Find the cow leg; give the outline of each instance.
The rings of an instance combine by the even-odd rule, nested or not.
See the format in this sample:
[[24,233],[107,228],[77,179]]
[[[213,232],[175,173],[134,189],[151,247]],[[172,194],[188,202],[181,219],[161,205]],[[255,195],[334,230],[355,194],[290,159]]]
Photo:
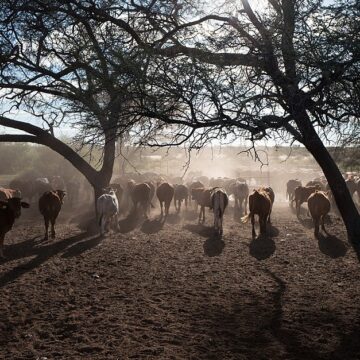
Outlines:
[[254,238],[256,237],[255,226],[255,222],[254,215],[252,212],[251,216],[252,232],[252,237]]
[[51,217],[51,237],[54,238],[55,238],[56,235],[55,230],[56,217],[55,215],[52,219]]
[[326,233],[326,230],[324,224],[325,215],[322,215],[321,218],[321,226],[322,230]]
[[318,236],[319,232],[319,221],[320,223],[319,219],[320,220],[319,218],[314,218],[314,235],[317,236]]
[[161,216],[161,220],[163,217],[163,203],[164,202],[160,201],[161,213],[160,218]]
[[4,242],[5,234],[3,233],[1,234],[0,235],[0,258],[4,258],[3,252]]
[[44,240],[48,240],[48,233],[49,223],[49,219],[48,217],[44,217],[45,229],[45,233]]
[[247,196],[246,198],[245,196],[245,205],[244,206],[245,210],[244,208],[245,212],[245,215],[247,215],[248,200]]
[[165,216],[166,218],[169,214],[169,212],[170,202],[169,202],[165,204]]

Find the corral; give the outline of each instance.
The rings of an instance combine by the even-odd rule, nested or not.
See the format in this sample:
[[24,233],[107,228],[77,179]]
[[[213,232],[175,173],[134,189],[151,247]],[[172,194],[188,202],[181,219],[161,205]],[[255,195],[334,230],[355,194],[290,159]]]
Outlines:
[[287,203],[275,202],[270,237],[252,239],[250,226],[236,222],[227,214],[224,221],[224,234],[221,240],[213,236],[212,217],[208,215],[204,226],[196,224],[196,213],[189,211],[180,216],[174,215],[173,206],[167,222],[162,228],[154,212],[148,221],[138,223],[120,220],[120,233],[111,233],[105,238],[87,234],[77,226],[82,220],[64,212],[59,222],[57,239],[44,242],[42,238],[43,226],[38,216],[33,213],[25,214],[7,239],[7,260],[1,262],[0,285],[1,322],[0,358],[15,359],[250,359],[358,359],[360,348],[358,334],[360,329],[359,316],[360,276],[358,260],[346,241],[346,234],[340,219],[332,214],[327,229],[330,235],[314,239],[311,219],[304,218],[300,223]]

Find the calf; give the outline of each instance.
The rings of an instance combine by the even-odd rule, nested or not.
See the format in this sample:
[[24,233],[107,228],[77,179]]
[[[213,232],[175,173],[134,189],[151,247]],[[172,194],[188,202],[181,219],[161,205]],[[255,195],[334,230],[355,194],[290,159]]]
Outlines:
[[228,196],[225,190],[220,188],[215,188],[213,192],[212,190],[211,197],[211,202],[214,214],[214,228],[216,232],[220,235],[222,235],[223,231],[223,218],[224,212],[229,202]]
[[107,229],[109,224],[111,227],[111,223],[116,230],[119,230],[118,219],[119,206],[117,197],[115,193],[117,192],[110,188],[109,192],[102,195],[97,199],[97,210],[99,218],[99,223],[101,235],[103,235]]
[[174,202],[175,210],[179,213],[181,209],[181,205],[183,200],[185,200],[185,205],[187,209],[189,191],[186,185],[175,185],[174,194]]
[[298,186],[295,190],[295,196],[293,200],[295,202],[297,217],[299,217],[300,213],[300,207],[302,203],[306,202],[311,194],[320,189],[318,186],[308,186],[302,187],[304,186]]
[[48,191],[43,194],[40,198],[38,204],[40,213],[44,216],[45,229],[45,233],[44,240],[48,240],[48,235],[49,221],[51,224],[51,237],[55,239],[55,223],[58,215],[61,209],[66,192],[62,190],[55,190],[53,191]]
[[325,192],[316,190],[315,192],[310,195],[307,201],[308,205],[309,211],[314,222],[315,229],[314,230],[314,235],[318,237],[319,231],[319,225],[321,220],[321,226],[323,231],[326,232],[324,225],[324,217],[329,213],[331,205],[327,195]]
[[6,200],[0,200],[0,257],[2,258],[4,257],[3,252],[5,234],[11,230],[16,218],[19,218],[21,214],[21,208],[28,208],[31,206],[27,203],[21,201],[21,198],[17,197],[13,197]]
[[258,214],[259,220],[260,230],[260,234],[266,234],[266,224],[270,215],[272,203],[269,193],[262,188],[255,190],[249,196],[249,214],[241,218],[242,222],[245,223],[251,218],[252,230],[252,235],[254,239],[256,237],[255,226],[255,221],[254,216]]
[[199,188],[194,188],[196,189],[192,189],[192,197],[200,207],[200,210],[198,222],[200,223],[204,223],[205,221],[205,207],[209,207],[211,210],[212,206],[211,199],[211,194],[216,188],[211,189]]
[[165,220],[167,217],[169,212],[169,208],[173,197],[174,195],[174,187],[168,183],[164,182],[159,185],[158,186],[156,190],[156,194],[159,200],[161,208],[161,217],[162,219],[164,215],[163,212],[163,205],[165,208]]

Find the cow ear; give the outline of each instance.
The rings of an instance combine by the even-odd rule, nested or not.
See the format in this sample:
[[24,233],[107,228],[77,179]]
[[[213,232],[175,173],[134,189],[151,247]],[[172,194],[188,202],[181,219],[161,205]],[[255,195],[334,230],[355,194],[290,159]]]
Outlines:
[[29,208],[30,206],[31,205],[26,202],[21,202],[21,207],[25,208]]

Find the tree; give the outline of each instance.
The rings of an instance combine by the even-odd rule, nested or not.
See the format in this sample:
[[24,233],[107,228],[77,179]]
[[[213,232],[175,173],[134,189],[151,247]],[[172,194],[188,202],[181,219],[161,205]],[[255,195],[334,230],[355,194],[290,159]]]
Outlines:
[[[324,7],[321,0],[269,0],[265,11],[255,11],[247,0],[225,2],[224,7],[213,8],[207,3],[202,7],[199,1],[182,1],[151,0],[138,2],[110,1],[101,9],[93,1],[90,10],[93,17],[104,23],[110,23],[128,32],[138,45],[154,56],[154,61],[148,69],[147,80],[142,88],[143,96],[139,105],[139,114],[154,120],[144,123],[147,139],[159,144],[156,135],[159,130],[175,138],[177,144],[190,140],[201,146],[211,137],[241,136],[245,134],[253,141],[276,135],[303,144],[316,160],[324,172],[348,232],[348,237],[360,255],[360,217],[337,165],[325,146],[326,141],[331,141],[336,133],[341,136],[343,129],[350,124],[352,129],[359,129],[359,103],[360,97],[359,78],[360,72],[359,23],[360,10],[355,0],[339,2],[335,5]],[[126,23],[114,13],[114,8],[125,7],[137,16],[136,26]]]
[[[94,188],[96,198],[102,189],[109,184],[112,174],[115,156],[116,138],[123,131],[127,131],[129,124],[126,113],[126,108],[130,101],[131,87],[141,71],[140,67],[143,60],[132,44],[130,36],[120,29],[110,24],[101,25],[91,18],[81,2],[71,1],[17,1],[10,0],[1,2],[0,27],[0,83],[3,111],[0,117],[0,126],[19,131],[0,135],[0,142],[28,142],[41,144],[49,147],[66,158],[83,174]],[[101,148],[103,152],[102,163],[97,167],[91,166],[73,147],[57,138],[57,129],[64,126],[73,129],[75,147],[80,148],[84,145]],[[25,121],[14,118],[14,112],[26,112]],[[117,53],[116,59],[112,54],[115,48]]]

